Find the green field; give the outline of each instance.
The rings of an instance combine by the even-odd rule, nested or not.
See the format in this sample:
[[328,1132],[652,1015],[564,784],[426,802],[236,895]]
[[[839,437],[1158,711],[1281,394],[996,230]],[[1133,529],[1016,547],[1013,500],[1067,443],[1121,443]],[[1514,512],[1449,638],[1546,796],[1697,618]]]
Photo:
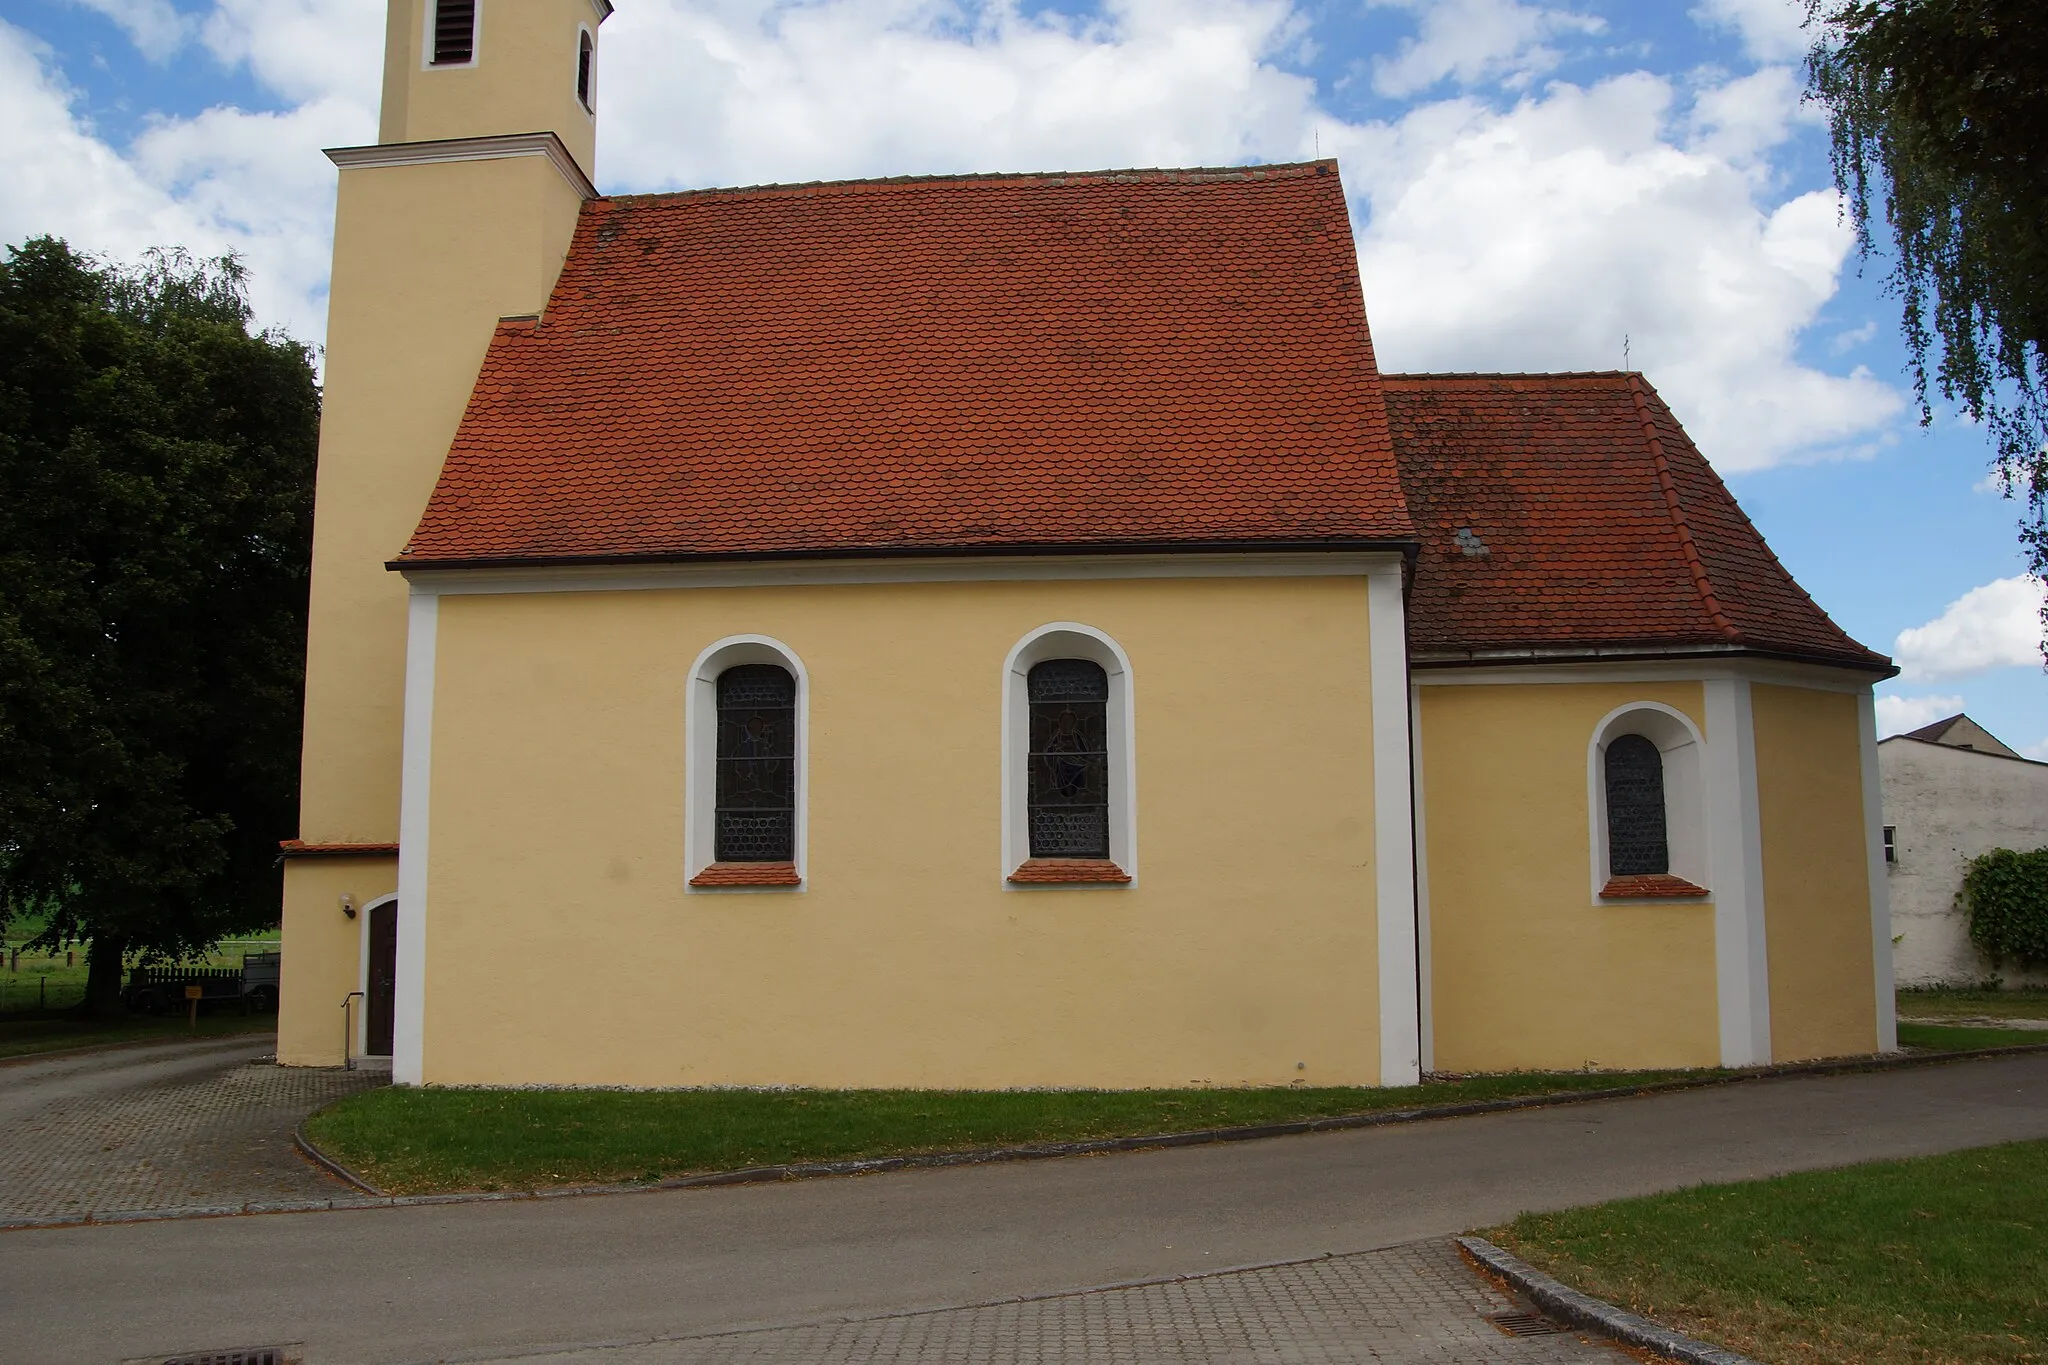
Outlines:
[[1898,1039],[1902,1047],[1951,1051],[2037,1045],[2048,1045],[2048,1030],[2031,1030],[1991,1027],[1961,1027],[1900,1023],[1898,1027]]
[[952,1151],[1010,1145],[1169,1133],[1541,1094],[1614,1088],[1717,1072],[1541,1073],[1482,1076],[1405,1088],[1279,1088],[1118,1091],[963,1091],[382,1089],[350,1097],[307,1120],[307,1132],[328,1153],[391,1193],[538,1188],[557,1185],[634,1181],[761,1165]]
[[1770,1365],[2015,1365],[2048,1361],[2048,1143],[2033,1142],[1671,1193],[1554,1214],[1527,1215],[1483,1234],[1576,1288]]
[[[83,1001],[87,977],[86,950],[82,944],[68,949],[28,949],[22,946],[34,933],[17,922],[12,931],[0,940],[0,1021],[71,1009]],[[225,940],[210,954],[196,961],[195,965],[238,966],[246,952],[278,951],[279,942],[275,932],[268,935]]]
[[[73,1047],[192,1035],[185,1016],[161,1018],[126,1017],[107,1020],[80,1019],[75,1012],[84,999],[87,977],[86,949],[82,944],[52,949],[24,947],[42,926],[17,919],[0,939],[0,1059]],[[245,1016],[239,1009],[209,1007],[198,1022],[197,1034],[204,1035],[274,1030],[275,1016]],[[245,953],[278,950],[275,931],[265,935],[226,940],[194,965],[238,966]]]

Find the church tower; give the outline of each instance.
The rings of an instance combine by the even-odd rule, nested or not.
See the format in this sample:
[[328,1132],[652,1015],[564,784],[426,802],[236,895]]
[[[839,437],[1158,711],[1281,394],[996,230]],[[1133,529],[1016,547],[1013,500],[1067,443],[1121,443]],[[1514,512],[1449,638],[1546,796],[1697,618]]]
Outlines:
[[405,545],[438,476],[498,319],[541,312],[563,263],[582,204],[593,196],[598,30],[613,8],[609,0],[389,0],[378,143],[329,151],[339,171],[314,534],[299,840],[286,851],[281,1062],[335,1065],[347,1040],[351,1054],[389,1054],[391,1023],[386,940],[394,933],[408,599],[405,582],[384,567]]

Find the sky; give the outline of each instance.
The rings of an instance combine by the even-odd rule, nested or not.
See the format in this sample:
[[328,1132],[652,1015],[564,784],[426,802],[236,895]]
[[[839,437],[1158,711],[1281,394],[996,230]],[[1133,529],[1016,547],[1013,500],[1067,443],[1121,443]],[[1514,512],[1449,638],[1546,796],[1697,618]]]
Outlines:
[[[2013,529],[2020,509],[1989,480],[1987,439],[1940,403],[1925,426],[1911,388],[1884,256],[1861,260],[1830,185],[1825,124],[1800,98],[1803,4],[1789,0],[617,0],[599,54],[599,188],[623,192],[900,174],[1241,164],[1336,156],[1347,186],[1374,346],[1388,371],[1641,369],[1661,391],[1793,574],[1837,621],[1904,670],[1878,690],[1880,732],[1904,730],[1964,709],[2022,752],[2048,760],[2048,685],[2038,648],[2041,586],[2026,576]],[[319,149],[374,141],[384,0],[0,0],[0,243],[46,233],[118,262],[158,245],[243,256],[261,321],[317,345],[323,334],[335,172]]]

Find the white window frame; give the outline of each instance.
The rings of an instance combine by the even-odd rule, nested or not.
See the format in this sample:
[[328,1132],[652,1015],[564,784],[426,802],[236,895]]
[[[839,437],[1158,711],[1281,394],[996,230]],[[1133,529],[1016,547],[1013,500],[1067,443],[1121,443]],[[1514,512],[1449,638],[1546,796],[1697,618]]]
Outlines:
[[[1002,752],[1003,816],[1000,872],[1004,887],[1014,890],[1077,889],[1123,889],[1135,886],[1138,878],[1136,750],[1132,670],[1126,652],[1108,633],[1077,622],[1052,622],[1029,631],[1009,650],[1003,669]],[[1108,756],[1109,859],[1131,880],[1127,882],[1014,883],[1009,880],[1029,858],[1027,747],[1030,733],[1027,679],[1030,669],[1040,662],[1064,658],[1083,658],[1100,665],[1108,676],[1109,694],[1105,712]]]
[[[1643,701],[1618,707],[1599,722],[1589,743],[1587,758],[1592,901],[1596,906],[1629,902],[1624,898],[1603,898],[1600,893],[1610,879],[1605,754],[1612,741],[1627,735],[1642,736],[1656,745],[1662,758],[1665,813],[1670,875],[1704,888],[1711,888],[1703,768],[1704,740],[1695,722],[1678,710],[1661,703]],[[1710,899],[1709,893],[1697,898],[1658,898],[1660,902],[1670,900]]]
[[486,0],[475,0],[472,31],[471,59],[464,63],[438,63],[434,62],[436,25],[440,0],[428,0],[423,6],[423,23],[421,69],[427,71],[471,70],[479,65],[482,45],[482,33]]
[[[598,54],[597,34],[590,26],[579,22],[575,49],[572,54],[571,75],[571,94],[587,117],[594,119],[598,77]],[[587,102],[577,88],[582,45],[586,36],[590,43],[591,59]]]
[[[691,667],[685,697],[686,755],[684,889],[689,894],[785,893],[807,889],[808,773],[810,750],[808,718],[809,686],[807,671],[795,651],[783,642],[764,635],[744,634],[725,637],[704,648]],[[717,677],[728,668],[750,664],[772,664],[788,669],[796,683],[793,859],[798,880],[797,886],[695,886],[690,883],[715,861],[717,726]]]

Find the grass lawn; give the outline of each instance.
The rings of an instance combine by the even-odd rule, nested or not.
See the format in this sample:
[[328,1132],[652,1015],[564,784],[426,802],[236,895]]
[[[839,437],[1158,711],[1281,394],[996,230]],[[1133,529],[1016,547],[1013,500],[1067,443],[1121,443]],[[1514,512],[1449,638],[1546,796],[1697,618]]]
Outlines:
[[1899,1023],[1897,1040],[1905,1047],[1957,1050],[2034,1045],[2048,1045],[2048,1030],[2037,1030],[1993,1027],[1963,1027]]
[[[185,1016],[151,1018],[134,1016],[105,1021],[87,1020],[61,1014],[40,1016],[0,1016],[0,1059],[76,1047],[156,1039],[184,1039],[192,1036]],[[224,1011],[200,1015],[197,1031],[199,1038],[276,1030],[276,1015],[249,1015]]]
[[1575,1287],[1771,1365],[1982,1365],[2048,1362],[2048,1143],[2034,1142],[1682,1192],[1521,1219],[1484,1235]]
[[1985,990],[1940,988],[1936,989],[1902,989],[1895,994],[1899,1015],[1928,1018],[1953,1018],[1977,1016],[2031,1019],[2048,1019],[2048,989]]
[[1005,1145],[1153,1134],[1560,1092],[1602,1089],[1715,1072],[1500,1074],[1401,1088],[1280,1088],[1117,1091],[958,1091],[381,1089],[350,1097],[307,1120],[307,1132],[322,1148],[388,1192],[413,1193],[629,1181],[760,1165],[958,1150]]

